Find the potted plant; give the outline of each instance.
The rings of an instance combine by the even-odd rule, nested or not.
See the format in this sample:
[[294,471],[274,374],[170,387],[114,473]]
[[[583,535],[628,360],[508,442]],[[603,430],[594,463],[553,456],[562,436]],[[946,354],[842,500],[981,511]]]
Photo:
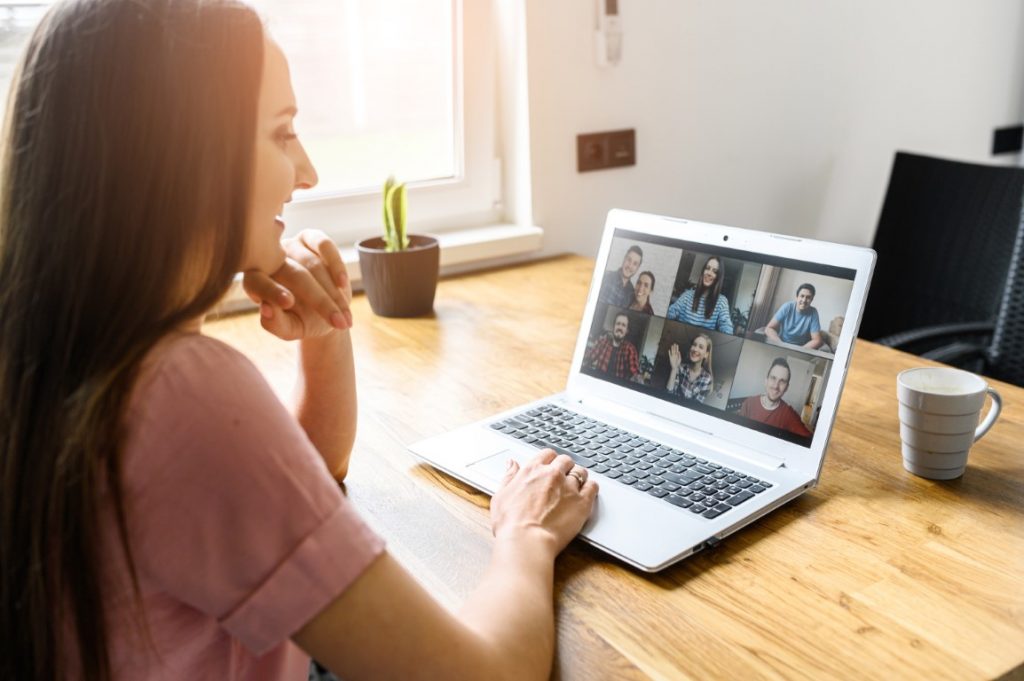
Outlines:
[[365,239],[357,243],[362,280],[362,284],[374,313],[386,317],[414,317],[428,314],[432,311],[439,270],[439,248],[437,240],[431,236],[407,234],[407,203],[405,183],[398,183],[390,176],[383,186],[383,208],[384,236]]

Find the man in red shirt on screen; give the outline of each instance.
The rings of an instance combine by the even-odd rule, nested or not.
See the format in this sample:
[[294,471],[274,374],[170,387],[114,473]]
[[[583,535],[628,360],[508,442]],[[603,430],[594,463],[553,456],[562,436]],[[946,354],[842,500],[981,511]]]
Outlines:
[[779,428],[804,437],[810,437],[811,433],[804,424],[795,410],[781,399],[790,385],[791,369],[785,358],[777,357],[772,362],[765,381],[765,394],[748,397],[743,403],[739,412],[741,416]]

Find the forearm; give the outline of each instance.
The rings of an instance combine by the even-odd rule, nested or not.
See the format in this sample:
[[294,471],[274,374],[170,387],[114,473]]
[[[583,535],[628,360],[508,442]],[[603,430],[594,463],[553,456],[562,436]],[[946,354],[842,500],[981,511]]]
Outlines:
[[776,329],[770,326],[765,328],[765,334],[767,338],[777,341],[781,341],[780,336]]
[[666,386],[667,390],[671,391],[675,389],[677,384],[678,379],[678,375],[679,369],[676,367],[671,367]]
[[300,367],[296,391],[296,416],[312,442],[316,446],[332,474],[339,480],[345,477],[356,432],[357,413],[354,366],[350,332],[336,330],[323,337],[300,340]]
[[545,678],[549,677],[554,651],[553,580],[555,551],[541,541],[532,539],[525,541],[498,538],[496,542],[490,564],[481,581],[459,613],[460,619],[478,634],[495,653],[501,655],[500,668],[509,671],[508,678]]

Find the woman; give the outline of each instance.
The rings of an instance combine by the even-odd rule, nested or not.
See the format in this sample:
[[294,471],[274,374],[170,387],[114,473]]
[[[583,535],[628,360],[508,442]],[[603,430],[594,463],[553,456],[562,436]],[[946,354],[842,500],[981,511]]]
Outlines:
[[[457,615],[442,609],[398,564],[345,500],[332,476],[346,476],[356,422],[349,280],[337,248],[318,231],[280,242],[282,209],[294,190],[313,187],[317,176],[294,132],[295,105],[285,59],[251,9],[231,0],[80,0],[55,4],[33,35],[19,71],[5,131],[0,210],[0,437],[0,679],[218,678],[305,679],[310,654],[341,677],[547,677],[553,652],[553,559],[583,525],[598,491],[586,472],[548,449],[522,468],[512,463],[492,503],[494,557],[479,586]],[[262,327],[272,334],[299,342],[300,370],[296,416],[289,415],[252,364],[233,349],[199,334],[202,315],[224,294],[237,271],[245,271],[245,289],[260,305]]]
[[726,296],[721,294],[724,278],[720,260],[714,255],[705,260],[700,281],[694,289],[688,289],[669,307],[667,318],[696,326],[729,334],[733,334],[733,325],[729,309],[729,303]]
[[644,271],[639,276],[634,291],[634,298],[628,309],[641,311],[653,315],[654,311],[650,304],[649,299],[655,284],[655,277],[653,273],[649,271]]
[[712,339],[707,334],[700,334],[692,340],[689,350],[687,363],[683,365],[679,344],[673,343],[669,350],[670,371],[666,387],[669,393],[684,400],[695,400],[702,404],[713,386],[712,355]]

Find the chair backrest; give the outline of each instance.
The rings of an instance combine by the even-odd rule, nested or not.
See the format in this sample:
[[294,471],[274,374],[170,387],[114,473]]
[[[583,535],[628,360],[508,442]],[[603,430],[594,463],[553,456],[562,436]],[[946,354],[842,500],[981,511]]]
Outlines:
[[987,375],[1024,387],[1024,218],[1019,223],[1017,237],[1013,248],[1004,291],[987,359]]
[[859,334],[868,340],[935,324],[994,320],[1000,305],[1012,249],[1021,219],[1021,198],[1024,193],[1024,168],[973,164],[897,152],[873,245],[879,256]]

